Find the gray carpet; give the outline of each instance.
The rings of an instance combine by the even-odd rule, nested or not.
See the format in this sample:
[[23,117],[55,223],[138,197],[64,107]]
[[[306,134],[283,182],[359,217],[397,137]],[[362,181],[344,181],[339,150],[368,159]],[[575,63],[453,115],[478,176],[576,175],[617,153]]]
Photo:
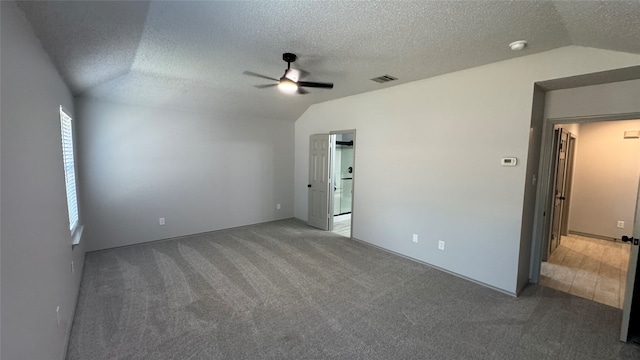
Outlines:
[[332,233],[315,230],[296,220],[286,220],[172,240],[88,253],[68,353],[68,359],[390,359],[640,359],[640,348],[618,342],[621,310],[539,286],[531,286],[517,299],[356,241]]

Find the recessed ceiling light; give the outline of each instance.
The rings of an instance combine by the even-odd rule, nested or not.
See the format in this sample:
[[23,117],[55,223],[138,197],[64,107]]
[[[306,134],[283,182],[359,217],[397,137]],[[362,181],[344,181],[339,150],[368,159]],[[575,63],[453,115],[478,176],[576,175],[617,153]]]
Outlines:
[[517,40],[519,41],[515,41],[509,44],[510,49],[516,51],[518,51],[524,49],[527,44],[527,41],[525,40]]

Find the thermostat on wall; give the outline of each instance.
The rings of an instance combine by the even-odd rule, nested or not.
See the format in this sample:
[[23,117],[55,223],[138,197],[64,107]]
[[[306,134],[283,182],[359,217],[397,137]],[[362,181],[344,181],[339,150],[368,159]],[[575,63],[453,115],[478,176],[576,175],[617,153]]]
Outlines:
[[501,158],[501,165],[504,166],[516,166],[517,162],[517,158],[513,157],[503,157],[505,158]]

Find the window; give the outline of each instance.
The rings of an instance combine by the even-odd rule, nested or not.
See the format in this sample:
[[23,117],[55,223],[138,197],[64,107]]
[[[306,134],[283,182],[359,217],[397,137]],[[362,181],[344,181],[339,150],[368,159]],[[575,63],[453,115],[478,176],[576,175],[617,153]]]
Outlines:
[[73,139],[72,123],[72,119],[69,115],[65,113],[62,106],[60,106],[61,135],[62,139],[62,150],[64,165],[65,179],[70,228],[71,232],[73,233],[78,223],[78,210],[76,188]]

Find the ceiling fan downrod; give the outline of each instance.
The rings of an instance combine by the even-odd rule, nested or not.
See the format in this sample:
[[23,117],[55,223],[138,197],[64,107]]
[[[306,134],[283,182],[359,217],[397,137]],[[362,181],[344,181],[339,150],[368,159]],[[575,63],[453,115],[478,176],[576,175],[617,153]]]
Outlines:
[[295,62],[297,58],[297,57],[295,54],[291,53],[284,53],[283,56],[283,60],[288,63],[288,68],[286,69],[290,69],[290,63]]

